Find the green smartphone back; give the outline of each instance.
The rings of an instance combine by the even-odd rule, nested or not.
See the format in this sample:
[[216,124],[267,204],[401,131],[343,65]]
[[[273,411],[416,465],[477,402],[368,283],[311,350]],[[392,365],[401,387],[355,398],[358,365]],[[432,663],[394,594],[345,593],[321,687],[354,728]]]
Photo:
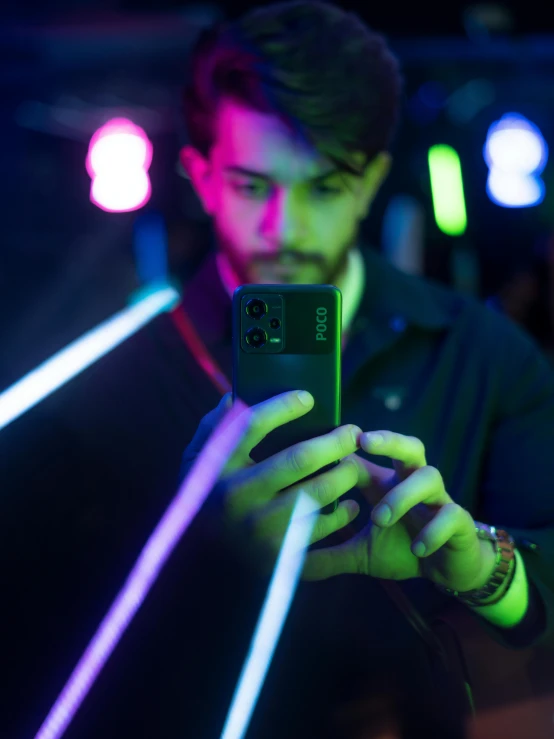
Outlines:
[[[233,298],[233,398],[239,398],[250,407],[287,391],[308,390],[314,398],[314,407],[303,416],[274,429],[252,452],[251,457],[258,462],[292,445],[328,433],[341,424],[341,345],[342,295],[337,287],[330,285],[277,285],[249,284],[236,288]],[[248,316],[247,307],[250,300],[262,300],[268,312],[260,318]],[[268,341],[260,347],[250,345],[246,335],[249,330],[259,338],[265,333]]]

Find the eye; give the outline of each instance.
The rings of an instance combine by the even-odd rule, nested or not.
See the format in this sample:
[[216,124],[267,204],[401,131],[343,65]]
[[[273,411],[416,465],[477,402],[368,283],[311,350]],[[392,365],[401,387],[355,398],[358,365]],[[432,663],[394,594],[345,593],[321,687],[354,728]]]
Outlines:
[[315,194],[321,196],[330,196],[339,195],[343,192],[341,188],[331,186],[323,183],[315,184],[313,189]]
[[233,189],[242,196],[253,199],[262,198],[267,196],[268,188],[267,184],[262,182],[245,182],[241,183],[233,183]]

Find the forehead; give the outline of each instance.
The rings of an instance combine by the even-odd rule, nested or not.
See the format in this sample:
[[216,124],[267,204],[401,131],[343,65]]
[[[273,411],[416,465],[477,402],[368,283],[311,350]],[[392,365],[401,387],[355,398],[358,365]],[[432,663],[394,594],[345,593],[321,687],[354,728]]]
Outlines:
[[251,170],[265,173],[279,181],[299,181],[315,177],[329,169],[333,164],[291,130],[277,116],[256,111],[231,100],[224,100],[219,107],[216,129],[216,139],[211,155],[214,164],[223,168],[231,165],[240,166]]

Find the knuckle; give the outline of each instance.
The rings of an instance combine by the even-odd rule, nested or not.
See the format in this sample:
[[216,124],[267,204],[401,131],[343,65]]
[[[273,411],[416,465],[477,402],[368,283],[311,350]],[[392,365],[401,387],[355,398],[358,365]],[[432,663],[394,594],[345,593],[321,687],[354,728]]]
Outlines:
[[425,447],[423,443],[419,438],[415,437],[411,436],[413,437],[408,437],[410,441],[413,445],[415,449],[417,454],[420,456],[425,456]]
[[353,442],[352,434],[354,427],[352,424],[341,428],[335,436],[337,459],[340,458],[345,457],[352,452]]
[[415,469],[414,474],[417,474],[417,478],[423,478],[427,485],[431,481],[432,473],[431,467],[426,465],[424,466],[416,466]]
[[304,446],[300,445],[295,447],[290,448],[286,457],[286,463],[288,468],[292,469],[293,472],[298,473],[305,472],[310,467],[312,456],[309,450]]
[[328,501],[329,495],[329,485],[321,478],[313,481],[310,485],[309,495],[317,504],[321,506],[325,505]]
[[467,510],[455,503],[446,505],[451,505],[455,508],[455,512],[461,519],[465,518],[468,523],[471,527],[475,527],[475,521],[473,515]]
[[341,463],[343,467],[344,467],[350,471],[358,469],[356,455],[357,454],[353,453],[348,455],[343,459]]
[[354,485],[358,480],[359,474],[358,464],[355,455],[351,455],[343,460],[343,464],[348,476]]
[[319,541],[327,536],[329,532],[329,519],[333,513],[328,516],[319,516],[313,528],[312,535],[311,537],[313,542]]
[[248,423],[248,431],[258,436],[262,434],[265,436],[264,427],[264,423],[263,414],[257,411],[253,411],[255,412],[251,412]]
[[443,480],[442,475],[436,467],[428,466],[428,465],[421,469],[424,470],[424,473],[430,484],[438,486],[442,484]]

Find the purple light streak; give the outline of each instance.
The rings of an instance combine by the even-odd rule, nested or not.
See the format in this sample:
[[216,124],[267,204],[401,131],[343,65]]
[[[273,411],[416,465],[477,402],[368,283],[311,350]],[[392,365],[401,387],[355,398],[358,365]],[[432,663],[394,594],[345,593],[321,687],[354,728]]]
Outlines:
[[122,588],[39,730],[34,739],[59,739],[65,731],[154,583],[166,561],[211,491],[229,457],[237,445],[249,421],[251,412],[238,398],[207,441],[180,488],[145,545],[136,563]]

